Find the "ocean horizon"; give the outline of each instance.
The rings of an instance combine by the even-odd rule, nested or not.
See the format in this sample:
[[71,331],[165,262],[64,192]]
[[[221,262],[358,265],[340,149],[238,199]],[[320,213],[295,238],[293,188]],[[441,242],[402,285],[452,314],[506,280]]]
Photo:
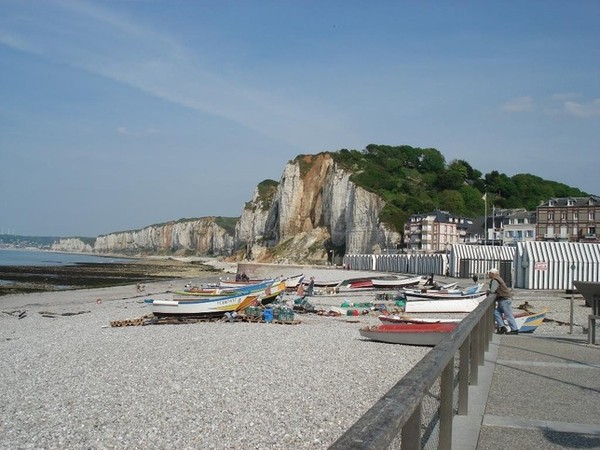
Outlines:
[[0,248],[0,266],[57,266],[74,265],[82,263],[104,263],[108,264],[118,262],[126,262],[133,260],[129,258],[122,258],[111,256],[100,256],[87,254],[58,252],[35,249],[14,249]]

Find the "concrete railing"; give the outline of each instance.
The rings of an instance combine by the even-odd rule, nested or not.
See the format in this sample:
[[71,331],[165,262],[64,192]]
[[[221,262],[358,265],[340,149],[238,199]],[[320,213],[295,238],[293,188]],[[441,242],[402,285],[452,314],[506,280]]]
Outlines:
[[452,441],[452,422],[455,415],[466,415],[468,411],[468,397],[469,385],[478,385],[478,369],[484,362],[484,352],[488,350],[494,328],[493,315],[494,295],[490,295],[471,313],[463,320],[449,337],[437,345],[340,437],[330,448],[334,450],[377,450],[400,447],[410,449],[433,448],[450,449]]

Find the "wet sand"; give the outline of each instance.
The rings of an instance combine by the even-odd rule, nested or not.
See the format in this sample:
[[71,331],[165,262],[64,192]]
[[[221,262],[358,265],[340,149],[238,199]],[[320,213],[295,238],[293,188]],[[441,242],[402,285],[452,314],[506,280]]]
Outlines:
[[52,266],[0,266],[0,280],[5,280],[0,285],[0,302],[3,295],[22,293],[45,292],[106,287],[139,283],[143,284],[172,279],[196,277],[203,275],[222,273],[220,269],[204,264],[202,259],[186,258],[143,258],[132,262],[86,263],[70,265]]

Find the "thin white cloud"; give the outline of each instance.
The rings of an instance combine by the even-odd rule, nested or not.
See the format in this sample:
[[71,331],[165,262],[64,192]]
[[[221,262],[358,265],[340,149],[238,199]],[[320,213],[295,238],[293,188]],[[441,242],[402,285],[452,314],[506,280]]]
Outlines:
[[600,98],[591,101],[587,103],[581,103],[573,101],[564,101],[564,109],[567,114],[573,115],[579,117],[593,117],[600,116]]
[[[289,98],[249,86],[237,78],[234,72],[224,73],[203,63],[202,49],[188,50],[171,37],[115,13],[111,10],[86,1],[46,0],[41,11],[30,9],[24,22],[0,21],[0,29],[9,28],[10,32],[3,33],[1,43],[10,47],[37,55],[45,59],[80,69],[123,83],[170,102],[227,119],[265,135],[299,147],[306,143],[306,129],[310,130],[313,142],[328,142],[339,137],[352,135],[342,113],[320,103],[316,98]],[[47,15],[56,15],[60,20],[48,20]]]
[[501,106],[501,110],[507,112],[524,112],[533,111],[535,108],[535,104],[533,98],[528,96],[524,96],[509,100]]

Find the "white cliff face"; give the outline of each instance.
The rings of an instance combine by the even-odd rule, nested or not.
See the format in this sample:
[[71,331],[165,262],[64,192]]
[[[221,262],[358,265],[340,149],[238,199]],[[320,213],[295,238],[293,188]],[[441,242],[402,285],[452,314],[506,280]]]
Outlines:
[[150,226],[139,230],[128,231],[99,236],[94,247],[94,252],[105,253],[110,253],[114,252],[131,254],[166,253],[182,254],[189,253],[205,255],[222,255],[231,253],[233,246],[233,236],[215,222],[214,218],[209,217],[195,220],[189,220]]
[[79,239],[64,239],[56,247],[66,251],[92,251],[100,253],[155,254],[229,255],[240,248],[251,252],[253,258],[286,260],[300,259],[317,262],[328,259],[327,249],[343,250],[347,253],[372,253],[400,240],[400,236],[379,223],[378,217],[385,205],[381,198],[357,186],[350,180],[351,174],[339,167],[328,152],[315,155],[305,155],[286,165],[279,184],[271,180],[261,183],[255,190],[252,200],[244,205],[240,218],[235,225],[235,230],[222,228],[214,217],[178,221],[149,226],[142,229],[108,234],[98,237],[93,248]]
[[[323,240],[323,228],[327,229],[332,246],[339,248],[345,247],[346,253],[371,253],[375,247],[382,247],[388,239],[399,240],[397,233],[392,233],[379,223],[378,217],[385,204],[381,198],[357,186],[350,181],[350,173],[339,168],[329,154],[305,155],[302,160],[288,163],[285,168],[276,194],[268,214],[254,215],[250,213],[243,214],[238,225],[239,230],[246,230],[245,240],[249,233],[253,233],[253,239],[262,236],[272,244],[287,241],[302,233],[316,232]],[[237,233],[236,244],[241,239]]]
[[61,238],[51,246],[51,250],[55,251],[64,252],[90,253],[94,250],[91,244],[85,243],[82,239],[78,238]]
[[235,242],[239,245],[252,245],[256,240],[261,241],[262,240],[266,222],[269,214],[269,209],[264,209],[259,194],[258,188],[255,189],[252,201],[247,203],[242,211],[240,218],[235,227]]

